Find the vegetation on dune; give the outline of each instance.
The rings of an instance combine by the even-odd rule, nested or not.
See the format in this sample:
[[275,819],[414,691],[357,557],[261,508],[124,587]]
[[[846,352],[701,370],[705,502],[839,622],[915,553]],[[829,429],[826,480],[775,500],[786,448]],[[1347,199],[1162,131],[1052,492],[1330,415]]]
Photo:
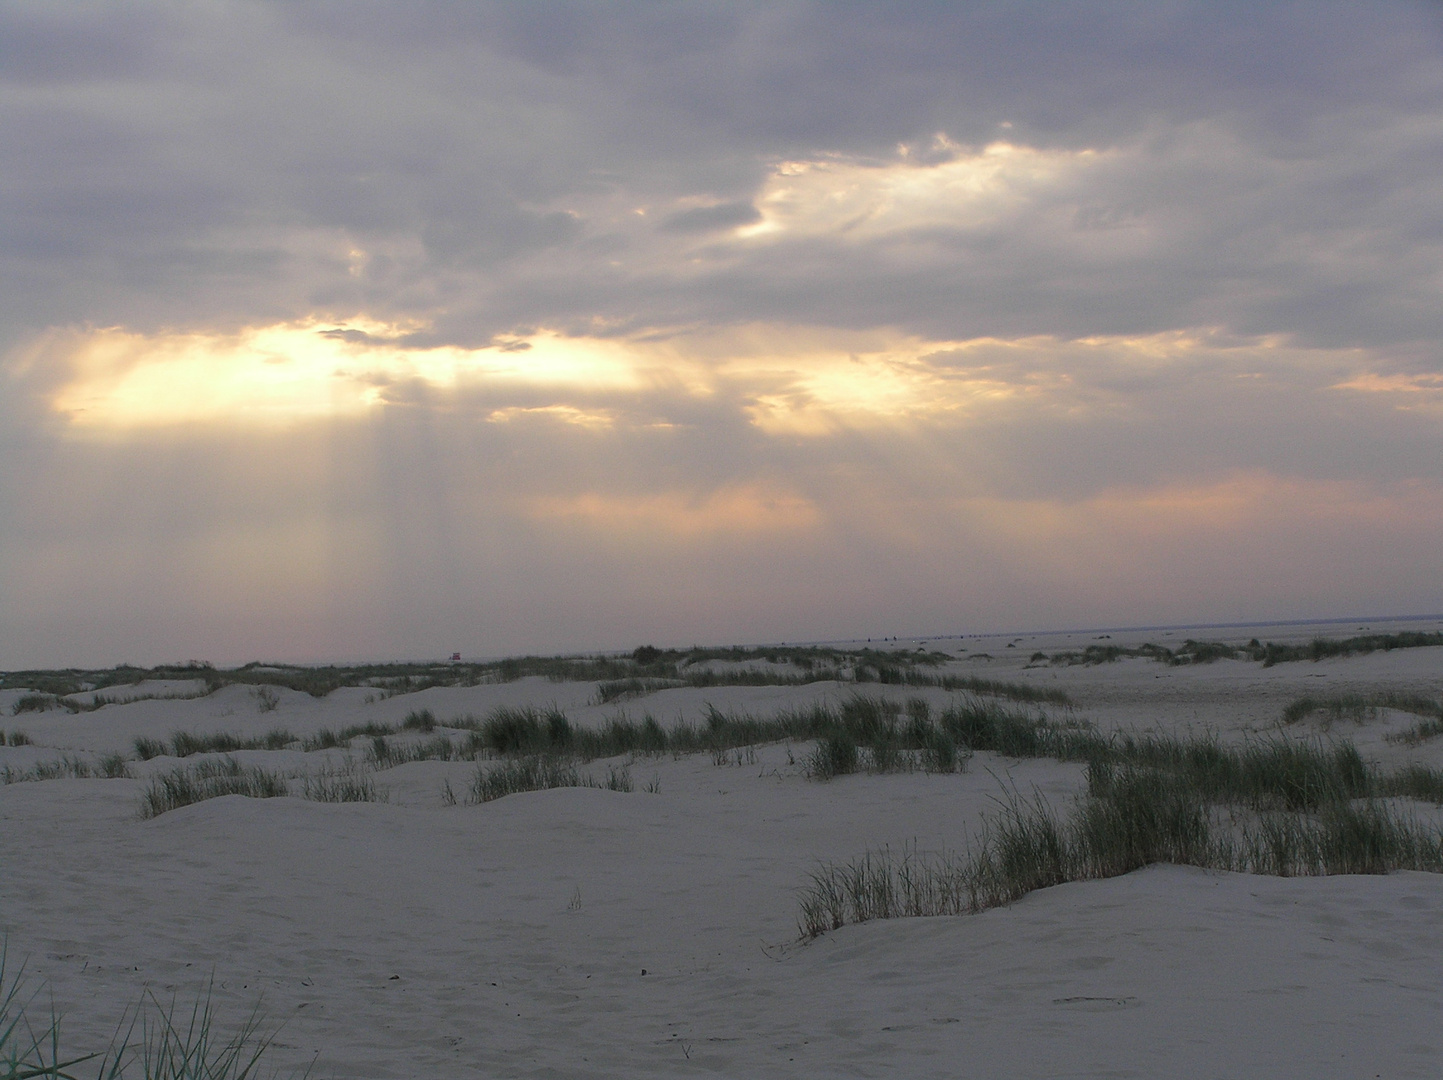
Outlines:
[[1370,770],[1351,743],[1301,743],[1279,737],[1228,747],[1214,740],[1132,735],[1105,738],[1089,731],[1059,733],[1038,722],[1035,742],[1010,723],[983,722],[972,734],[958,730],[958,744],[977,750],[986,742],[1020,756],[1069,757],[1087,762],[1087,791],[1064,819],[1039,800],[1030,803],[1014,798],[1001,816],[987,823],[978,852],[964,855],[870,852],[848,863],[822,865],[801,894],[799,926],[805,938],[873,918],[973,913],[1011,902],[1033,890],[1067,882],[1116,876],[1158,862],[1282,876],[1388,872],[1403,869],[1443,872],[1443,831],[1421,822],[1386,800],[1403,797],[1443,804],[1443,771],[1415,764],[1392,772]]
[[193,766],[178,768],[152,777],[141,799],[141,817],[152,818],[184,806],[227,795],[239,795],[255,798],[283,797],[290,792],[285,778],[256,766],[243,766],[232,758],[219,761],[206,761]]
[[1423,718],[1408,730],[1384,736],[1390,741],[1416,746],[1443,733],[1443,701],[1414,694],[1403,694],[1387,691],[1364,695],[1304,696],[1290,703],[1284,710],[1282,718],[1285,724],[1292,724],[1319,713],[1330,724],[1346,719],[1361,724],[1377,718],[1380,710],[1387,709],[1411,714]]
[[340,766],[307,774],[301,778],[301,794],[303,798],[314,801],[333,803],[356,802],[389,802],[389,790],[378,786],[372,776],[356,762],[348,762]]
[[12,977],[7,969],[8,941],[0,941],[0,1080],[76,1080],[93,1074],[97,1080],[253,1080],[273,1045],[276,1032],[267,1033],[258,1006],[228,1034],[222,1031],[214,1004],[213,984],[200,991],[189,1011],[181,1009],[174,997],[166,1004],[147,989],[139,1005],[122,1017],[112,1044],[104,1050],[72,1056],[62,1050],[61,1020],[52,1010],[48,1018],[37,1023],[28,1015],[40,991],[27,989],[23,965]]
[[[112,669],[73,669],[0,672],[0,689],[29,689],[12,707],[15,713],[61,708],[77,713],[134,700],[201,697],[233,684],[255,687],[257,707],[262,713],[277,708],[276,686],[322,698],[340,687],[364,687],[383,697],[440,687],[509,682],[529,677],[598,683],[598,699],[604,703],[676,686],[800,685],[827,680],[939,687],[1037,703],[1067,704],[1065,693],[1021,683],[992,681],[936,670],[955,659],[946,653],[922,650],[788,646],[664,649],[644,645],[625,656],[527,656],[476,662],[427,662],[321,666],[251,663],[231,670],[200,663],[143,668],[125,664]],[[1033,663],[1098,664],[1138,656],[1173,665],[1208,663],[1221,659],[1249,659],[1265,665],[1443,644],[1443,632],[1403,632],[1334,639],[1320,637],[1304,645],[1251,641],[1244,645],[1190,639],[1175,648],[1149,643],[1134,647],[1092,644],[1083,649],[1033,654]],[[99,691],[146,681],[200,681],[202,689],[136,695],[104,694]],[[91,692],[89,700],[73,696]]]
[[38,762],[28,768],[17,768],[8,764],[0,765],[0,784],[5,785],[22,782],[31,782],[61,779],[130,778],[131,774],[123,756],[116,754],[103,755],[95,759],[85,758],[70,753],[52,761]]
[[[792,646],[664,650],[645,645],[627,656],[527,656],[480,662],[406,663],[316,667],[252,663],[236,669],[218,669],[206,664],[96,670],[25,671],[0,673],[0,689],[22,688],[34,691],[17,700],[16,712],[62,708],[77,713],[131,700],[201,697],[233,684],[253,686],[259,712],[273,711],[280,704],[274,688],[281,687],[322,697],[341,687],[365,687],[382,698],[431,688],[509,682],[529,677],[598,683],[598,699],[603,703],[642,695],[672,686],[801,685],[830,680],[935,686],[1035,701],[1066,702],[1060,691],[938,673],[933,670],[953,658],[941,652]],[[151,680],[189,680],[202,682],[204,689],[124,696],[97,692],[111,687],[132,686]],[[89,700],[72,696],[91,691]]]
[[259,737],[243,737],[224,732],[204,734],[179,732],[174,733],[168,742],[141,737],[134,740],[133,745],[138,756],[143,760],[166,755],[182,758],[202,753],[230,753],[243,750],[280,750],[299,742],[296,736],[283,729],[275,729]]
[[574,764],[562,759],[540,755],[533,755],[513,759],[494,766],[478,766],[470,790],[470,801],[474,803],[489,802],[515,793],[569,787],[579,787],[631,792],[634,786],[629,770],[624,767],[612,767],[605,778],[598,778],[580,770]]
[[1225,642],[1187,640],[1175,649],[1152,643],[1131,647],[1115,645],[1090,645],[1081,650],[1065,650],[1052,653],[1034,652],[1030,659],[1032,663],[1049,663],[1057,665],[1095,665],[1131,658],[1146,658],[1173,666],[1214,662],[1223,659],[1256,661],[1267,667],[1286,662],[1311,661],[1407,648],[1443,646],[1443,632],[1402,632],[1394,634],[1370,634],[1341,639],[1318,637],[1306,644],[1298,645],[1271,642],[1263,643],[1255,638],[1244,645],[1235,645]]
[[1443,701],[1414,694],[1403,694],[1387,691],[1366,695],[1335,695],[1323,697],[1305,696],[1289,704],[1283,713],[1284,723],[1292,723],[1316,712],[1324,712],[1332,719],[1348,718],[1360,722],[1373,717],[1380,709],[1390,709],[1422,716],[1443,717]]
[[879,918],[972,914],[1013,902],[1035,890],[1069,882],[1115,877],[1159,862],[1279,876],[1343,874],[1379,874],[1402,869],[1443,872],[1443,833],[1386,804],[1375,801],[1330,803],[1311,814],[1275,812],[1240,821],[1220,822],[1205,798],[1157,770],[1128,769],[1109,777],[1104,788],[1090,792],[1062,819],[1043,803],[1015,801],[989,824],[978,852],[966,855],[928,854],[909,849],[868,853],[847,863],[822,865],[800,895],[799,929],[807,939],[845,925]]

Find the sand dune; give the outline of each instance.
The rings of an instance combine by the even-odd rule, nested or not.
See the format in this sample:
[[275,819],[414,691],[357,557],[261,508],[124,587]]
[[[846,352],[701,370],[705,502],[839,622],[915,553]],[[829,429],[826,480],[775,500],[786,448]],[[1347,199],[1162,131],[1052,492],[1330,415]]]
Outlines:
[[[443,783],[464,791],[474,764],[419,760],[375,774],[390,802],[339,804],[227,796],[140,820],[137,804],[148,775],[175,766],[173,758],[129,763],[136,778],[27,781],[0,787],[0,927],[64,1013],[67,1038],[76,1047],[102,1046],[143,987],[192,998],[213,972],[224,1016],[239,1018],[258,1000],[282,1030],[273,1061],[340,1077],[585,1076],[1436,1077],[1443,1069],[1443,875],[1284,879],[1158,866],[1110,880],[1064,884],[980,915],[867,923],[801,942],[795,894],[816,864],[886,846],[963,849],[1009,788],[1064,804],[1083,782],[1080,766],[978,753],[963,773],[806,778],[794,762],[805,747],[774,744],[716,765],[708,754],[633,761],[634,792],[566,788],[518,794],[480,805],[445,805]],[[960,661],[1002,676],[1064,685],[1098,726],[1218,730],[1231,739],[1274,726],[1284,703],[1313,687],[1443,689],[1443,649],[1425,649],[1271,668],[1231,660],[1184,670],[1135,659],[1093,668],[1025,667],[1018,658]],[[127,750],[137,736],[162,738],[178,730],[259,734],[280,725],[297,734],[430,708],[438,719],[524,702],[559,705],[580,725],[600,723],[618,707],[593,705],[594,685],[530,681],[429,691],[368,702],[359,688],[317,699],[282,689],[275,710],[261,713],[249,687],[186,700],[143,700],[74,715],[54,710],[11,717],[9,692],[0,726],[25,730],[35,744],[0,749],[0,763],[23,769],[64,752],[91,755]],[[696,715],[705,702],[758,712],[852,692],[833,684],[666,690],[620,707],[667,721]],[[1381,738],[1409,718],[1386,713],[1339,729],[1375,759],[1443,761],[1443,739],[1411,748]],[[325,755],[295,749],[234,754],[291,773],[314,768]]]

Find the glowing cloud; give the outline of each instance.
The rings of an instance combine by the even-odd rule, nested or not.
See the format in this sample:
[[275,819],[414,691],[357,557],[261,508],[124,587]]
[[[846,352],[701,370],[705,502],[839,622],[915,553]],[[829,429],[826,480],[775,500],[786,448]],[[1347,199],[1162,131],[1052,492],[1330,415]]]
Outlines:
[[[360,414],[380,404],[400,399],[405,387],[444,392],[483,387],[556,386],[593,390],[635,390],[646,384],[635,354],[619,343],[601,339],[577,339],[546,332],[477,349],[455,347],[415,348],[404,344],[405,335],[417,328],[357,319],[340,325],[316,320],[245,329],[231,334],[183,333],[143,335],[116,328],[101,330],[50,343],[63,352],[74,376],[52,397],[53,408],[81,429],[121,429],[216,422],[276,424]],[[580,414],[560,418],[576,423]]]
[[1067,151],[1037,149],[998,141],[977,152],[951,142],[945,135],[938,135],[929,151],[920,155],[904,145],[895,161],[865,162],[840,158],[822,158],[779,163],[756,201],[762,220],[737,228],[738,237],[764,237],[774,235],[843,235],[858,238],[928,227],[966,227],[979,225],[1026,202],[1035,191],[1054,185],[1094,164],[1104,156],[1095,150]]

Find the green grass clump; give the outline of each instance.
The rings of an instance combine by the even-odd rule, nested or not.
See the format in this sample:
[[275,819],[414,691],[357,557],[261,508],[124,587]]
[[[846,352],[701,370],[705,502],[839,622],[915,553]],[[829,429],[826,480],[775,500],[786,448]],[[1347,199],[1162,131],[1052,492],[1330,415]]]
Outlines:
[[[0,941],[0,1080],[76,1080],[93,1075],[100,1080],[258,1080],[262,1060],[274,1044],[275,1032],[266,1034],[258,1006],[228,1035],[221,1031],[213,1004],[213,983],[198,996],[187,1017],[173,998],[165,1005],[148,989],[139,1007],[120,1023],[115,1040],[106,1050],[77,1055],[62,1052],[61,1022],[52,1010],[49,1019],[37,1025],[26,1015],[39,991],[26,993],[23,968],[12,977],[7,972],[8,942]],[[309,1076],[309,1068],[298,1076]]]
[[827,735],[820,740],[805,765],[809,776],[824,780],[856,772],[859,764],[859,748],[854,738],[844,731]]
[[141,1034],[140,1045],[134,1052],[134,1064],[138,1065],[144,1080],[247,1080],[258,1075],[262,1059],[271,1047],[276,1034],[265,1034],[258,1005],[232,1034],[227,1036],[220,1032],[213,1004],[213,987],[197,998],[188,1015],[177,1009],[175,999],[164,1005],[151,993],[147,994],[156,1016],[147,1011],[140,1017]]
[[263,736],[247,738],[230,733],[205,734],[177,732],[172,735],[168,744],[164,741],[141,737],[135,739],[133,745],[138,756],[143,760],[168,755],[181,758],[204,753],[230,753],[243,750],[276,750],[283,749],[299,741],[292,733],[283,729],[275,729]]
[[95,763],[74,755],[66,755],[53,761],[36,763],[27,769],[17,769],[7,764],[0,767],[0,784],[68,779],[113,778],[130,778],[131,774],[122,755],[112,754],[102,757]]
[[1443,702],[1418,695],[1381,692],[1369,695],[1337,695],[1318,697],[1308,695],[1295,700],[1285,707],[1282,718],[1284,724],[1292,724],[1316,713],[1322,713],[1328,722],[1337,722],[1345,719],[1360,723],[1375,719],[1380,709],[1390,709],[1443,721]]
[[179,768],[153,777],[142,796],[141,813],[142,818],[153,818],[174,809],[214,798],[233,794],[256,798],[282,797],[290,793],[285,779],[256,766],[243,766],[233,759],[228,759]]
[[494,710],[481,725],[479,732],[481,742],[487,748],[499,754],[522,754],[559,753],[569,751],[572,747],[574,732],[566,715],[554,707],[544,710],[530,706],[520,707],[503,707]]
[[384,736],[374,736],[367,751],[367,759],[376,769],[383,769],[414,761],[431,760],[475,760],[484,749],[475,738],[458,744],[446,735],[439,735],[430,739],[414,742],[393,741]]
[[837,713],[827,715],[816,746],[804,763],[806,774],[816,779],[826,780],[865,769],[875,774],[921,769],[938,772],[952,772],[970,755],[972,749],[963,742],[960,749],[953,713],[945,713],[940,721],[934,719],[929,705],[923,698],[911,698],[903,705],[893,700],[857,694],[844,701]]
[[32,740],[25,732],[13,730],[0,736],[0,745],[7,745],[14,747],[32,744]]
[[434,731],[436,724],[435,715],[428,709],[410,711],[401,724],[402,729],[427,733]]
[[971,676],[935,675],[924,672],[910,672],[903,681],[909,685],[935,687],[949,691],[962,691],[978,695],[1002,698],[1022,703],[1069,705],[1072,699],[1061,689],[1039,687],[1024,683],[989,680]]
[[1387,796],[1406,797],[1443,805],[1443,771],[1414,763],[1382,777],[1379,782],[1380,794]]
[[806,939],[845,925],[879,918],[970,914],[1010,903],[1033,891],[1066,882],[1115,877],[1157,862],[1281,876],[1380,873],[1403,869],[1443,872],[1443,832],[1376,800],[1330,802],[1313,812],[1271,811],[1221,827],[1202,794],[1159,769],[1128,767],[1091,778],[1089,794],[1062,820],[1044,803],[1013,800],[1000,817],[989,822],[979,851],[971,855],[926,854],[914,850],[870,852],[848,863],[821,865],[800,895],[799,929]]
[[344,749],[349,747],[351,740],[363,736],[374,738],[378,736],[383,737],[398,734],[398,728],[392,725],[370,722],[363,725],[352,725],[339,730],[323,729],[301,741],[302,750],[309,752],[337,748]]
[[[1090,760],[1099,765],[1144,766],[1160,770],[1209,801],[1241,804],[1256,809],[1314,809],[1326,803],[1375,795],[1374,779],[1352,743],[1300,742],[1280,737],[1251,741],[1240,747],[1223,746],[1213,738],[1182,740],[1167,736],[1124,736],[1105,744],[1105,749]],[[1104,779],[1106,770],[1098,767],[1093,775]]]
[[24,695],[17,699],[12,706],[12,715],[18,715],[29,712],[40,712],[59,707],[60,698],[51,694],[34,693]]
[[353,762],[339,768],[323,770],[305,775],[302,779],[302,797],[313,801],[333,803],[358,802],[389,802],[389,791],[382,787],[378,787],[373,778]]
[[606,704],[620,700],[643,696],[661,690],[690,685],[685,680],[662,678],[633,677],[604,681],[597,684],[597,704]]
[[36,1080],[71,1077],[70,1069],[101,1056],[95,1053],[68,1058],[61,1055],[59,1020],[52,1010],[48,1020],[37,1026],[30,1021],[27,1012],[36,994],[25,994],[24,966],[12,976],[8,969],[8,940],[0,942],[0,1080]]
[[478,766],[471,788],[471,803],[487,802],[515,793],[566,787],[596,788],[624,792],[634,791],[634,785],[628,768],[611,767],[605,779],[598,779],[579,770],[575,764],[561,759],[539,756],[532,756],[509,761],[493,767]]
[[1254,639],[1248,646],[1249,655],[1267,668],[1281,662],[1312,661],[1341,656],[1364,655],[1377,651],[1391,651],[1396,649],[1443,646],[1443,632],[1403,632],[1395,634],[1372,634],[1343,639],[1316,638],[1306,645],[1288,645],[1269,642],[1262,646]]

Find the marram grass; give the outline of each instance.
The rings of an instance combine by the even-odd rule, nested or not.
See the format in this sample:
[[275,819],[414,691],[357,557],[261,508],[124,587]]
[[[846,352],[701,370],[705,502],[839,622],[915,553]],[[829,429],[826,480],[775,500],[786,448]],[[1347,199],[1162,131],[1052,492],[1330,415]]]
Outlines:
[[[123,1018],[111,1045],[103,1050],[77,1054],[62,1046],[61,1019],[52,1011],[44,1021],[35,1022],[29,1014],[39,991],[27,993],[23,968],[11,977],[6,970],[8,944],[0,940],[0,1080],[166,1080],[259,1080],[261,1067],[272,1046],[276,1032],[268,1030],[258,1006],[235,1027],[223,1030],[213,999],[213,985],[206,988],[187,1011],[172,998],[167,1004],[148,991],[140,1005]],[[309,1068],[296,1076],[310,1075]]]
[[1204,770],[1199,784],[1187,773],[1146,765],[1097,763],[1089,767],[1089,790],[1063,818],[1039,799],[1030,803],[1014,798],[1000,816],[988,822],[977,851],[964,854],[927,854],[914,850],[869,852],[849,862],[822,864],[799,895],[799,929],[806,939],[846,925],[880,918],[971,914],[1014,902],[1032,891],[1064,883],[1119,876],[1158,862],[1278,876],[1386,873],[1397,870],[1443,872],[1443,832],[1378,797],[1352,798],[1330,785],[1328,798],[1299,798],[1294,775],[1267,773],[1279,783],[1275,789],[1217,784]]
[[142,818],[153,818],[172,810],[210,799],[233,794],[256,798],[282,797],[290,792],[285,778],[256,766],[244,766],[233,759],[227,758],[220,761],[207,761],[194,766],[179,768],[154,776],[142,796],[141,813]]

